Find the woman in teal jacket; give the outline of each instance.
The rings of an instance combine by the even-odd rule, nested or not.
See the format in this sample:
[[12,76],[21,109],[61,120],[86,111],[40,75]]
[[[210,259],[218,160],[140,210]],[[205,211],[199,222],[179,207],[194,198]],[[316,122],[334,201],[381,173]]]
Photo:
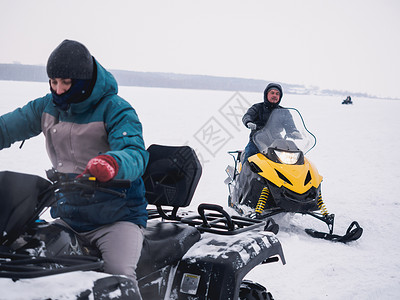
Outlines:
[[148,153],[145,149],[142,133],[142,127],[137,115],[131,105],[117,95],[118,89],[117,83],[113,76],[98,63],[82,43],[65,39],[50,55],[47,65],[51,93],[30,102],[26,105],[0,117],[0,149],[9,147],[12,143],[36,136],[43,132],[46,138],[46,148],[54,168],[59,172],[80,175],[89,174],[104,182],[113,179],[126,179],[131,181],[131,187],[125,198],[96,193],[96,201],[89,201],[76,194],[58,195],[56,207],[52,208],[51,213],[54,218],[60,217],[61,221],[90,242],[98,247],[103,256],[105,272],[128,275],[132,280],[136,280],[135,270],[142,246],[143,237],[142,228],[146,226],[147,217],[144,185],[141,178],[148,162]]

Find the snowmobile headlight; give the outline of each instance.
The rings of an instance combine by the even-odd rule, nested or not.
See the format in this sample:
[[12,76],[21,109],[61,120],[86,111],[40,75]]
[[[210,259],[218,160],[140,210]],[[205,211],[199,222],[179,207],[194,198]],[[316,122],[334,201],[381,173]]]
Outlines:
[[281,163],[288,164],[296,164],[298,161],[300,156],[300,152],[288,152],[284,151],[274,150],[274,151]]

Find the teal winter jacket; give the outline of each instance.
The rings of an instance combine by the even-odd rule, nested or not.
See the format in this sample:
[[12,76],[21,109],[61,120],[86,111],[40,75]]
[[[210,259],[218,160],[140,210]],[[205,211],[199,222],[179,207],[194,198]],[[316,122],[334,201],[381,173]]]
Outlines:
[[[79,103],[72,103],[67,111],[62,111],[54,105],[51,93],[30,102],[24,106],[0,117],[0,149],[9,147],[15,142],[25,140],[38,135],[43,132],[46,138],[46,145],[47,151],[54,168],[58,171],[64,173],[73,173],[78,174],[84,171],[87,163],[90,159],[100,154],[108,154],[115,158],[119,166],[118,173],[115,178],[129,180],[133,182],[141,179],[146,167],[149,155],[145,148],[142,133],[142,126],[135,111],[130,104],[117,95],[118,89],[117,83],[112,74],[107,71],[96,61],[96,81],[91,94],[87,99]],[[142,225],[144,222],[135,222]],[[139,214],[145,214],[142,210]]]

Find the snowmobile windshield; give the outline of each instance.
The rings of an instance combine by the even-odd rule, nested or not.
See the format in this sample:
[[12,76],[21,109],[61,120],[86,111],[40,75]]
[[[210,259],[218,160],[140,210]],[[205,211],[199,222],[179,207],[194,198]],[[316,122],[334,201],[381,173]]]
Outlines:
[[316,138],[306,127],[299,111],[293,108],[280,108],[278,109],[274,109],[264,127],[256,132],[253,137],[253,141],[261,153],[267,154],[269,148],[282,151],[295,152],[301,151],[305,154],[315,146],[316,142]]

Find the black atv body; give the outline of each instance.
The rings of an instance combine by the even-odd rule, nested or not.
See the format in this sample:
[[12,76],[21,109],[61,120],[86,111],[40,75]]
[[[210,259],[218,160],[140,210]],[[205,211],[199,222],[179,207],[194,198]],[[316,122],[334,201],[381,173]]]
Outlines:
[[[201,204],[196,212],[187,211],[179,212],[189,205],[201,174],[201,166],[194,151],[189,147],[177,147],[153,145],[149,147],[150,159],[149,165],[143,178],[146,186],[146,197],[149,203],[149,218],[142,252],[137,269],[138,287],[134,286],[130,280],[122,276],[108,275],[94,282],[78,295],[76,299],[86,299],[90,296],[96,299],[138,299],[137,288],[144,299],[239,299],[253,299],[248,295],[256,293],[273,297],[261,286],[244,280],[245,275],[256,266],[266,263],[280,260],[285,263],[282,247],[275,234],[266,230],[267,221],[228,215],[222,207],[212,204]],[[38,176],[5,171],[0,173],[1,190],[0,195],[1,215],[0,229],[5,233],[1,239],[0,266],[0,277],[11,278],[16,280],[46,276],[67,272],[82,271],[102,272],[102,261],[98,252],[78,239],[74,232],[56,223],[38,220],[39,213],[52,203],[54,190],[82,187],[86,193],[99,189],[106,190],[107,186],[83,178],[70,180],[60,177],[52,182]],[[119,292],[119,298],[115,298],[115,291]],[[114,184],[123,185],[123,181]]]

